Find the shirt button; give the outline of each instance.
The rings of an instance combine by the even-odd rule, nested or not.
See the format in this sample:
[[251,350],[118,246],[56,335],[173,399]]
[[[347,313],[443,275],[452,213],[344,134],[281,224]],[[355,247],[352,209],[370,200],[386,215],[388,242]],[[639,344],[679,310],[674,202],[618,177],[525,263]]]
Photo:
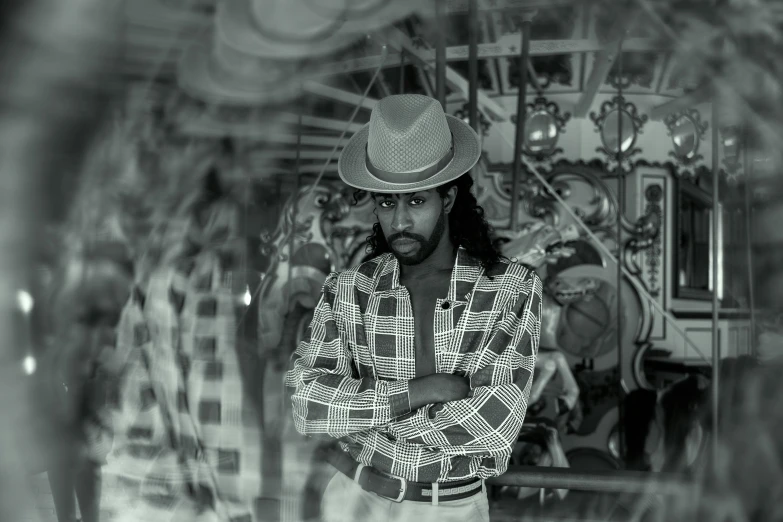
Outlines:
[[450,308],[450,304],[449,301],[444,301],[441,306],[442,306],[442,309],[447,310]]

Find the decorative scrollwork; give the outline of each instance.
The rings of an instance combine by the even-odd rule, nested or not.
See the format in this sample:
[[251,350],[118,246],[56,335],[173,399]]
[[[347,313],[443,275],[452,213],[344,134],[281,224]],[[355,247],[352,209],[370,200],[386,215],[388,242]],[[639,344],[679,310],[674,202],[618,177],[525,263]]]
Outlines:
[[[486,138],[491,125],[484,115],[478,110],[479,123],[481,130],[481,135]],[[464,103],[461,108],[454,113],[454,116],[460,119],[469,124],[469,103]]]
[[590,117],[601,136],[602,146],[597,148],[596,151],[605,154],[609,159],[610,163],[615,162],[618,172],[629,172],[633,169],[628,159],[643,151],[639,148],[634,146],[642,128],[648,119],[647,115],[639,114],[635,105],[631,102],[626,101],[624,97],[619,95],[602,103],[599,113],[591,112]]
[[[650,294],[654,297],[658,296],[660,292],[659,281],[659,270],[662,260],[662,237],[657,233],[647,251],[646,259],[649,275],[648,286]],[[660,223],[663,221],[663,211],[662,207],[663,193],[663,187],[659,184],[651,184],[645,190],[645,199],[647,203],[645,209],[645,215],[654,215],[656,220]]]

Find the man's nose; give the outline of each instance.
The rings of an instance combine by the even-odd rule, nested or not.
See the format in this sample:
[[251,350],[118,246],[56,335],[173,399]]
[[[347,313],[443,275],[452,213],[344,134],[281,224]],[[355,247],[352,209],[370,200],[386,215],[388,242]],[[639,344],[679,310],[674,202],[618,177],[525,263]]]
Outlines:
[[409,211],[405,207],[404,205],[398,205],[395,209],[393,218],[392,223],[392,227],[393,231],[398,233],[406,231],[412,228],[413,223],[412,222]]

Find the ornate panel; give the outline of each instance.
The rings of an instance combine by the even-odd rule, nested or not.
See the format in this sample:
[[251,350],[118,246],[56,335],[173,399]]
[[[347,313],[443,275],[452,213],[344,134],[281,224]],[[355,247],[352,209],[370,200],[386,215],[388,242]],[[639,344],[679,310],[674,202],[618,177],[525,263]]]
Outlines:
[[[666,224],[668,179],[666,174],[641,174],[641,192],[643,200],[643,214],[652,216],[661,223],[658,235],[653,238],[649,246],[641,253],[642,257],[641,263],[642,271],[641,278],[651,296],[663,307],[666,308],[667,288],[667,270],[665,254],[669,234]],[[666,338],[666,324],[662,317],[656,317],[651,333],[651,340]]]
[[700,112],[696,109],[690,108],[679,112],[667,115],[663,121],[667,128],[667,135],[672,138],[672,149],[669,153],[680,165],[691,166],[702,161],[704,157],[699,152],[699,147],[704,139],[708,126],[708,122],[702,122]]

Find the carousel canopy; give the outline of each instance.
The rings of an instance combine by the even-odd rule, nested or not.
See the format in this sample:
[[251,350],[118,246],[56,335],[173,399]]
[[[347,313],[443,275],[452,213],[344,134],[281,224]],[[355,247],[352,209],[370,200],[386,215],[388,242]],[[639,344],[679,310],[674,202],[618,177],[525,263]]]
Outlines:
[[[527,91],[532,95],[569,96],[573,117],[586,117],[598,95],[622,90],[628,94],[656,96],[660,100],[649,115],[653,120],[709,99],[713,91],[705,86],[704,68],[692,66],[678,36],[689,29],[681,13],[687,6],[660,8],[663,3],[638,0],[632,2],[561,0],[477,0],[476,17],[470,16],[468,0],[444,0],[436,14],[433,2],[369,0],[231,0],[136,0],[124,3],[124,45],[123,73],[132,84],[154,85],[155,89],[130,89],[132,106],[164,106],[166,116],[184,135],[207,138],[232,136],[253,142],[250,164],[278,166],[289,173],[298,156],[300,173],[335,175],[340,146],[369,119],[370,111],[379,98],[402,91],[436,95],[436,47],[440,37],[445,39],[445,76],[447,105],[466,115],[468,95],[468,44],[472,27],[478,34],[478,111],[486,122],[514,120],[507,101],[519,92],[520,66],[527,68]],[[521,64],[522,26],[531,16],[529,57]]]

